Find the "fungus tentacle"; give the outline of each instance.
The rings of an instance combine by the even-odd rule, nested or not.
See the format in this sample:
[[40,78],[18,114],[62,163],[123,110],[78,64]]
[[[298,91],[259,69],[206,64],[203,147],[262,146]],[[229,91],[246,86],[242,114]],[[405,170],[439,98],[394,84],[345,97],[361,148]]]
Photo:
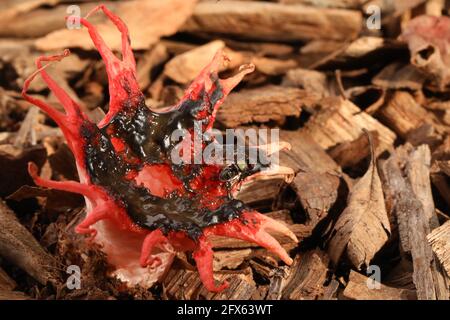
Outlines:
[[199,276],[204,285],[209,291],[214,292],[219,292],[223,290],[228,287],[228,282],[225,281],[217,287],[215,284],[213,269],[213,253],[212,246],[204,235],[198,239],[197,247],[193,253],[193,257],[196,263],[197,269],[199,273]]
[[150,266],[155,267],[160,264],[161,264],[161,260],[157,257],[152,257],[152,252],[155,247],[159,244],[163,244],[163,243],[168,241],[159,228],[155,230],[150,232],[145,238],[143,243],[141,252],[140,263],[142,267]]
[[93,191],[93,187],[86,184],[83,184],[79,182],[73,181],[57,181],[45,179],[41,178],[38,174],[38,168],[34,163],[30,162],[28,164],[28,171],[36,185],[43,187],[55,189],[68,192],[80,194],[86,197],[91,198],[91,200],[96,200],[92,197]]

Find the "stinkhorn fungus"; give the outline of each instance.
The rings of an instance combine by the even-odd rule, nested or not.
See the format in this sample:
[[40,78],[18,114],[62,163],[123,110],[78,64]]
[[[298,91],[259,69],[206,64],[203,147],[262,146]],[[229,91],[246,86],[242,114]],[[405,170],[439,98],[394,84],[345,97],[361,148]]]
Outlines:
[[[213,275],[213,251],[209,238],[214,235],[236,238],[255,243],[276,254],[289,266],[293,260],[268,231],[282,233],[297,242],[295,235],[284,225],[251,209],[242,202],[233,198],[232,194],[243,179],[239,179],[232,183],[227,179],[229,166],[214,164],[175,164],[172,158],[174,143],[168,140],[173,131],[180,128],[192,133],[195,121],[200,121],[204,130],[211,128],[218,108],[232,89],[237,85],[246,74],[253,71],[253,65],[243,66],[237,74],[227,79],[220,79],[217,72],[227,58],[219,51],[188,88],[183,98],[177,105],[158,112],[148,108],[136,80],[136,64],[131,47],[127,28],[123,21],[102,5],[93,9],[89,14],[101,9],[120,31],[122,42],[120,60],[106,44],[93,25],[83,18],[79,21],[86,27],[105,64],[109,83],[110,104],[107,114],[98,124],[91,122],[76,103],[49,75],[43,62],[59,61],[70,53],[67,49],[60,55],[37,58],[37,70],[25,81],[22,94],[25,99],[47,113],[61,129],[76,160],[80,181],[56,181],[43,179],[38,174],[38,169],[33,163],[29,163],[29,172],[37,185],[80,194],[86,198],[87,216],[75,229],[78,233],[88,235],[103,248],[110,263],[116,267],[116,275],[130,284],[150,285],[167,271],[176,251],[192,252],[201,280],[208,290],[217,292],[227,287],[226,281],[217,287]],[[58,111],[41,100],[27,94],[28,85],[39,73],[64,108],[64,112]],[[263,166],[250,166],[232,174],[248,178],[253,175],[264,175]],[[262,146],[268,153],[272,152],[273,146]]]

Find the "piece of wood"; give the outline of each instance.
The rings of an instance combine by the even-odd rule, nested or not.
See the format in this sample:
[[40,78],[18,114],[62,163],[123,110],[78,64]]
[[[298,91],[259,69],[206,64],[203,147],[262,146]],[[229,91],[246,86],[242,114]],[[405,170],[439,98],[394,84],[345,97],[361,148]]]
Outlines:
[[283,183],[283,179],[271,179],[267,180],[254,180],[250,182],[243,185],[236,196],[236,198],[255,208],[267,206],[268,203],[271,204],[280,191],[280,188]]
[[338,175],[329,173],[305,172],[299,172],[291,184],[292,188],[297,194],[303,208],[307,214],[307,218],[305,224],[314,227],[320,222],[327,217],[329,211],[336,202],[338,198],[338,191],[341,180]]
[[321,103],[323,109],[309,119],[304,128],[322,148],[327,149],[347,141],[351,141],[357,139],[363,133],[363,129],[371,131],[377,131],[379,136],[379,148],[376,150],[380,152],[391,149],[396,138],[395,133],[371,116],[360,109],[350,101],[339,98],[325,98]]
[[318,71],[306,69],[299,68],[295,68],[287,71],[283,79],[282,85],[285,86],[295,87],[307,90],[308,91],[316,93],[320,97],[330,96],[330,91],[328,87],[327,76],[323,73]]
[[450,221],[447,221],[441,226],[433,230],[427,237],[428,241],[430,244],[433,251],[439,260],[440,263],[446,272],[449,279],[450,277]]
[[[295,192],[306,215],[306,219],[305,224],[313,228],[321,221],[326,218],[330,209],[336,202],[341,181],[341,174],[339,166],[332,159],[311,137],[308,133],[301,129],[294,131],[280,130],[280,140],[291,144],[291,150],[280,152],[280,165],[290,167],[296,172],[296,176],[290,185],[294,192]],[[286,189],[277,199],[276,207],[285,207],[287,203],[284,199],[290,192]]]
[[153,69],[161,64],[166,61],[169,57],[166,47],[161,43],[157,43],[152,49],[144,53],[144,55],[138,60],[136,68],[137,72],[136,78],[138,82],[139,86],[141,90],[145,90],[150,84],[154,80],[151,74]]
[[318,249],[314,249],[301,255],[297,255],[292,266],[291,265],[290,275],[286,281],[287,282],[282,294],[282,299],[297,300],[314,300],[323,294],[326,277],[328,270],[329,259],[326,253]]
[[226,126],[231,128],[241,124],[247,124],[255,122],[267,122],[271,120],[282,121],[285,117],[290,116],[299,117],[303,104],[309,104],[316,98],[303,90],[272,85],[254,89],[249,89],[231,93],[219,110],[217,114],[217,120]]
[[325,286],[322,294],[319,298],[319,300],[337,300],[337,294],[339,287],[339,283],[337,280],[333,279],[327,286]]
[[441,144],[443,139],[443,134],[439,133],[435,126],[429,123],[423,123],[418,127],[409,131],[406,140],[414,146],[419,146],[423,144],[426,144],[430,146],[430,148],[435,148]]
[[284,75],[289,70],[297,67],[298,63],[296,60],[292,59],[283,60],[279,59],[263,57],[255,57],[250,60],[255,66],[257,71],[270,76],[275,76]]
[[423,76],[417,69],[412,66],[408,64],[407,65],[397,62],[385,66],[379,74],[378,74],[372,79],[372,83],[383,88],[388,89],[399,89],[420,90],[422,87],[425,80]]
[[362,29],[362,17],[361,12],[354,10],[324,9],[299,5],[287,5],[257,1],[253,2],[227,1],[216,2],[212,1],[198,3],[192,16],[183,27],[183,31],[229,34],[246,38],[277,41],[284,40],[337,39],[339,40],[355,38]]
[[283,290],[286,285],[286,280],[289,274],[290,274],[289,270],[291,270],[287,267],[283,267],[276,269],[271,269],[275,271],[270,275],[270,282],[266,298],[266,300],[280,300],[282,297]]
[[32,299],[23,293],[18,291],[12,291],[4,288],[0,288],[0,301],[3,300],[29,300]]
[[0,230],[3,230],[0,234],[0,255],[18,267],[22,269],[39,282],[45,286],[48,282],[55,284],[58,283],[59,276],[55,260],[50,254],[45,251],[31,234],[17,219],[12,211],[8,208],[4,202],[0,200]]
[[296,131],[280,130],[280,141],[288,142],[291,146],[291,150],[287,151],[282,151],[280,154],[280,165],[286,166],[292,168],[296,173],[300,171],[309,172],[313,171],[319,173],[334,173],[338,174],[341,170],[338,165],[324,150],[306,130],[301,129]]
[[[225,43],[220,40],[216,40],[188,51],[176,56],[167,63],[164,68],[164,74],[168,77],[177,82],[182,84],[186,84],[194,80],[200,72],[212,59],[217,52],[225,47]],[[221,71],[225,70],[225,66],[222,66]]]
[[400,136],[406,139],[410,131],[418,128],[422,125],[426,123],[436,126],[437,122],[434,116],[416,102],[412,95],[404,91],[396,91],[388,103],[382,108],[378,112],[382,120]]
[[[337,145],[331,148],[327,153],[343,168],[348,168],[357,165],[361,161],[370,155],[370,148],[368,139],[366,134],[361,134],[358,138],[352,141],[347,141]],[[372,135],[373,141],[375,148],[379,145],[379,139],[377,131],[373,131],[369,133]]]
[[300,4],[311,5],[315,7],[334,8],[357,9],[358,9],[367,1],[363,0],[277,0],[281,3],[290,4]]
[[430,175],[431,153],[429,147],[425,145],[421,145],[411,152],[405,169],[407,175],[413,191],[417,198],[422,204],[426,220],[428,223],[431,230],[433,230],[439,226],[438,218],[435,212],[434,200],[433,199],[431,187]]
[[411,290],[405,289],[401,289],[390,287],[380,283],[375,282],[371,279],[352,270],[351,269],[349,281],[343,293],[344,296],[349,299],[360,300],[413,300],[417,299],[415,292]]
[[[111,9],[115,14],[120,14],[120,18],[125,22],[129,30],[132,49],[146,49],[152,44],[157,42],[160,37],[174,34],[178,29],[191,14],[197,1],[195,0],[169,0],[162,2],[158,0],[134,0],[119,3]],[[93,49],[94,46],[86,28],[75,29],[71,30],[65,27],[51,32],[35,41],[36,47],[40,50],[57,50],[63,48],[68,48],[79,47],[85,49]],[[121,39],[120,34],[114,24],[106,22],[107,18],[103,17],[101,23],[96,23],[95,25],[98,31],[102,36],[109,47],[115,50],[120,50],[121,46]],[[64,22],[64,14],[60,14],[60,19]]]
[[345,69],[368,68],[377,65],[380,59],[386,60],[386,57],[394,57],[397,55],[407,53],[407,49],[404,43],[396,40],[387,40],[383,38],[374,36],[362,36],[350,42],[325,42],[323,41],[309,44],[300,50],[302,54],[307,53],[311,54],[315,51],[323,52],[328,54],[321,54],[320,59],[315,59],[314,63],[308,65],[308,69]]
[[252,250],[250,249],[241,249],[237,250],[226,250],[216,251],[214,254],[213,268],[216,272],[225,268],[231,269],[235,269],[244,262],[246,258],[250,257]]
[[[391,210],[397,217],[402,253],[411,255],[413,264],[413,281],[416,287],[418,299],[448,299],[448,291],[443,276],[436,263],[430,246],[427,241],[427,237],[435,223],[434,211],[430,213],[431,205],[426,201],[429,201],[429,183],[418,184],[426,174],[429,149],[425,146],[415,150],[407,146],[397,149],[396,153],[383,163],[382,168],[385,181],[385,187],[388,201],[392,202]],[[415,183],[414,188],[410,183]],[[421,173],[420,169],[426,171]],[[403,172],[401,168],[406,168]]]
[[170,270],[165,278],[163,283],[167,297],[171,299],[184,300],[194,300],[203,298],[209,300],[249,300],[253,295],[257,289],[253,279],[252,281],[251,269],[248,269],[240,271],[224,271],[215,273],[215,279],[221,282],[228,281],[229,285],[225,290],[219,293],[208,292],[204,287],[199,277],[197,272],[173,266]]
[[390,225],[384,201],[384,197],[381,182],[376,165],[375,153],[370,135],[368,132],[371,150],[371,159],[369,167],[367,171],[362,178],[360,178],[350,191],[347,207],[340,215],[333,229],[333,235],[328,246],[328,252],[333,263],[337,264],[345,250],[348,257],[353,266],[360,269],[364,266],[368,266],[375,255],[387,241],[390,234]]

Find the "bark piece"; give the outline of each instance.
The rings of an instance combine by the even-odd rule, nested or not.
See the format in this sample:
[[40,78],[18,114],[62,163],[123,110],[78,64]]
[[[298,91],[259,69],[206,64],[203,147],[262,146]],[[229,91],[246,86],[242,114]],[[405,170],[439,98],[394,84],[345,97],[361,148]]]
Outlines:
[[18,291],[12,291],[4,288],[0,288],[0,301],[3,300],[28,300],[31,298],[29,297],[23,293]]
[[283,60],[279,59],[263,57],[255,57],[250,60],[255,66],[257,71],[261,72],[263,74],[271,76],[275,76],[284,75],[288,70],[296,68],[298,64],[296,60],[292,59]]
[[327,98],[322,101],[322,110],[312,116],[305,126],[305,129],[323,149],[327,149],[343,142],[355,140],[363,133],[363,129],[378,132],[380,145],[378,151],[381,152],[391,148],[396,138],[395,133],[368,114],[360,109],[350,101],[339,98]]
[[379,114],[383,121],[400,136],[405,139],[407,138],[410,131],[419,128],[422,124],[428,123],[436,126],[436,121],[435,117],[417,103],[410,93],[402,91],[396,91],[388,103],[383,108],[379,110]]
[[296,87],[312,92],[317,93],[319,97],[324,97],[330,95],[327,82],[327,78],[325,74],[321,72],[313,70],[298,68],[287,71],[282,83],[283,86],[287,86]]
[[278,0],[279,2],[287,4],[300,4],[311,5],[315,7],[334,8],[357,9],[358,9],[367,1],[363,0]]
[[433,230],[427,237],[428,241],[431,246],[433,251],[439,260],[442,266],[446,272],[449,279],[450,277],[450,221],[448,221],[441,226]]
[[217,113],[217,120],[229,127],[234,127],[240,124],[256,122],[267,122],[271,120],[281,121],[288,116],[300,116],[302,106],[306,103],[310,103],[314,97],[302,90],[295,88],[289,88],[278,86],[270,85],[254,89],[250,89],[244,90],[230,94],[227,99]]
[[[415,292],[413,290],[393,288],[380,283],[373,282],[373,280],[352,270],[350,273],[350,278],[348,283],[343,293],[346,298],[357,300],[413,300],[417,299]],[[372,285],[375,287],[372,288],[368,285]]]
[[290,271],[290,275],[287,281],[287,283],[283,291],[282,298],[292,300],[314,300],[323,294],[324,288],[324,284],[328,270],[329,259],[326,253],[317,249],[314,249],[302,255],[298,255],[295,259]]
[[[131,45],[133,49],[147,49],[150,45],[154,43],[162,36],[166,36],[174,34],[178,29],[191,14],[193,10],[196,0],[168,0],[163,2],[156,0],[136,0],[119,3],[112,11],[119,14],[121,18],[127,25],[130,33]],[[57,50],[62,48],[75,47],[79,47],[85,49],[92,49],[94,47],[86,29],[71,30],[65,28],[54,31],[41,38],[37,39],[35,43],[37,48],[41,50]],[[121,46],[121,39],[114,25],[105,22],[96,25],[97,29],[104,39],[107,44],[113,49],[120,50]],[[107,21],[104,17],[102,21]]]
[[225,268],[231,269],[235,269],[244,262],[244,260],[250,256],[252,252],[251,249],[242,249],[238,250],[229,250],[219,251],[215,252],[214,257],[214,270],[216,271],[221,270]]
[[136,77],[139,84],[140,90],[145,90],[150,84],[153,79],[151,74],[153,69],[161,64],[169,58],[168,52],[166,47],[161,43],[157,43],[153,48],[145,53],[139,60],[136,67],[137,73]]
[[191,82],[212,59],[218,50],[225,48],[225,43],[220,40],[216,40],[188,51],[176,56],[167,63],[164,68],[164,74],[173,80],[179,83],[184,84]]
[[295,178],[291,185],[294,190],[297,194],[303,208],[307,213],[308,218],[305,224],[314,227],[327,216],[330,209],[335,203],[338,197],[338,190],[340,183],[340,178],[337,174],[309,172],[299,172]]
[[248,183],[244,184],[239,192],[236,197],[240,200],[256,208],[267,205],[267,203],[272,203],[275,198],[278,194],[283,181],[282,179],[271,179],[269,180],[255,180]]
[[24,226],[21,225],[11,210],[0,200],[0,230],[3,230],[0,234],[0,255],[12,263],[25,271],[31,276],[44,285],[48,282],[55,284],[58,282],[58,274],[54,258],[46,252]]
[[[434,208],[434,204],[430,203],[430,197],[429,182],[424,182],[429,172],[429,149],[426,145],[415,149],[407,145],[400,149],[383,164],[383,175],[386,182],[387,198],[393,211],[397,218],[402,252],[411,255],[413,264],[413,281],[417,290],[417,299],[448,299],[448,290],[442,272],[436,263],[430,246],[427,241],[427,236],[436,225],[436,218]],[[405,168],[403,172],[401,167]]]
[[[300,203],[306,214],[306,225],[314,228],[318,223],[326,218],[330,209],[336,202],[341,181],[340,179],[341,175],[340,168],[326,152],[314,141],[308,133],[303,130],[289,131],[282,130],[280,133],[280,140],[285,141],[291,144],[291,150],[281,152],[280,157],[280,164],[284,166],[290,167],[296,172],[296,176],[290,185],[300,201]],[[288,189],[277,198],[277,207],[282,207],[286,208],[286,201],[283,199],[289,195]]]
[[322,295],[322,296],[319,297],[319,300],[337,300],[337,297],[336,297],[338,289],[339,289],[339,282],[333,279],[328,285],[324,287],[324,291]]
[[407,51],[406,47],[402,42],[394,40],[387,40],[380,37],[370,36],[362,36],[349,43],[347,42],[318,42],[309,44],[302,48],[301,53],[311,53],[318,50],[328,52],[328,54],[324,54],[320,59],[316,59],[314,63],[307,66],[311,69],[347,69],[367,68],[378,63],[382,58],[384,62],[387,57],[395,57]]
[[[367,157],[370,156],[370,150],[369,141],[366,134],[362,134],[356,139],[352,141],[347,141],[340,144],[336,146],[331,148],[328,152],[329,154],[342,168],[346,168],[354,166]],[[372,135],[375,150],[379,144],[379,139],[377,130],[369,133]]]
[[[12,11],[0,9],[0,36],[11,38],[36,38],[44,36],[49,33],[56,30],[65,28],[66,24],[64,17],[69,14],[67,10],[69,4],[57,4],[63,1],[48,0],[46,1],[13,1],[8,2],[15,2],[20,5],[26,3],[30,4],[34,2],[37,6],[33,8],[31,6],[17,10],[16,9],[11,7]],[[83,16],[97,5],[101,3],[98,2],[90,3],[78,3],[81,12],[81,16]],[[106,1],[102,2],[111,9],[116,8],[116,3],[112,1]],[[38,2],[50,4],[51,1],[52,6],[40,6]],[[45,19],[41,18],[45,15]]]
[[372,143],[371,144],[371,161],[368,169],[364,176],[355,184],[349,195],[347,208],[343,211],[334,227],[335,234],[330,241],[328,250],[331,260],[336,264],[345,250],[350,261],[356,268],[360,269],[364,266],[368,266],[373,257],[382,247],[386,242],[390,233],[390,225],[386,210],[380,178],[377,171],[375,156]]
[[206,1],[197,5],[192,16],[183,27],[183,31],[196,32],[205,32],[227,34],[248,38],[264,40],[300,40],[323,39],[350,39],[356,37],[362,29],[362,17],[360,12],[352,10],[326,9],[317,8],[300,5],[288,5],[260,2],[222,1],[218,2]]
[[401,63],[396,62],[388,65],[378,74],[373,78],[372,83],[383,88],[388,89],[402,89],[417,90],[421,90],[425,80],[422,73],[417,70],[414,66],[409,65],[405,65]]
[[229,286],[224,291],[217,293],[208,292],[203,286],[197,272],[176,267],[173,267],[168,273],[164,281],[165,292],[170,299],[185,300],[195,300],[201,298],[209,300],[249,300],[253,295],[257,289],[251,275],[251,269],[247,269],[242,271],[215,272],[215,279],[221,282],[225,280],[229,282]]
[[306,130],[301,129],[293,131],[281,130],[280,133],[280,141],[288,142],[291,146],[291,150],[287,151],[282,151],[280,154],[280,164],[291,168],[296,172],[302,171],[309,172],[313,171],[319,173],[337,173],[341,171],[338,165],[324,150]]

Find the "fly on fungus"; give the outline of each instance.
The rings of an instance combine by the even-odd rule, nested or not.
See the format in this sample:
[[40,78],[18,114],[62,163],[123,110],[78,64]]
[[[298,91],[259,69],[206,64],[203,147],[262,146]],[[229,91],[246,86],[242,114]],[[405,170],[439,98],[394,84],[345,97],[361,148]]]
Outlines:
[[[87,216],[75,229],[77,233],[89,235],[93,241],[100,244],[109,261],[115,268],[115,275],[132,285],[148,287],[163,276],[168,269],[176,251],[192,252],[202,283],[210,291],[218,292],[227,287],[226,281],[217,287],[213,275],[213,250],[209,239],[214,235],[236,238],[255,243],[276,254],[289,266],[292,262],[290,256],[268,232],[279,232],[297,241],[295,235],[284,225],[253,210],[231,196],[242,182],[256,176],[264,176],[270,173],[262,171],[263,166],[249,166],[231,173],[240,177],[229,182],[230,166],[211,164],[175,164],[171,159],[172,144],[166,141],[173,130],[182,128],[192,132],[195,121],[201,120],[205,130],[212,127],[217,110],[231,90],[240,82],[245,75],[253,71],[254,65],[243,65],[237,74],[227,79],[219,79],[218,70],[227,59],[222,52],[218,52],[215,56],[188,88],[183,98],[178,104],[163,111],[156,111],[147,107],[136,80],[136,64],[132,51],[127,27],[121,19],[101,4],[79,21],[87,28],[94,44],[105,63],[109,84],[110,104],[106,116],[97,124],[91,122],[76,103],[45,71],[50,62],[60,60],[69,54],[68,49],[59,55],[39,57],[36,62],[37,69],[24,83],[22,94],[25,99],[47,113],[61,129],[76,160],[80,181],[56,181],[43,179],[38,174],[38,169],[33,163],[29,163],[29,172],[37,185],[81,194],[86,198]],[[118,58],[106,44],[94,26],[85,19],[100,8],[121,32],[122,48],[122,58]],[[38,73],[62,105],[65,112],[58,111],[41,100],[27,94],[28,86]],[[269,154],[286,146],[279,147],[270,145],[260,146]],[[287,174],[293,172],[286,168],[278,167],[278,171]]]

